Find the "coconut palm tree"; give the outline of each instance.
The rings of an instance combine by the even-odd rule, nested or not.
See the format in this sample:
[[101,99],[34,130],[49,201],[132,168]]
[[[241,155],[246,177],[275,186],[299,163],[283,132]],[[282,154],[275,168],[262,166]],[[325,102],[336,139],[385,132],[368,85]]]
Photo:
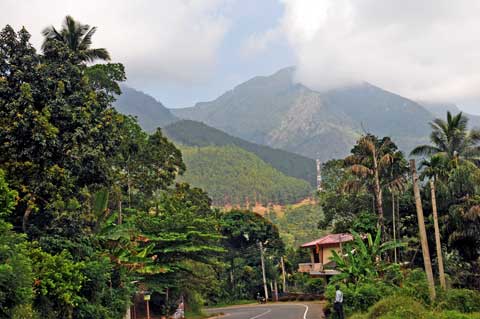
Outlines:
[[431,156],[435,154],[443,155],[457,166],[459,161],[469,161],[480,164],[480,130],[474,129],[468,131],[468,118],[464,116],[461,112],[454,116],[449,112],[447,112],[447,120],[437,119],[430,123],[432,130],[430,137],[431,145],[421,145],[412,150],[411,155],[418,156]]
[[63,22],[62,29],[58,30],[53,26],[45,28],[42,33],[45,37],[42,48],[45,52],[45,49],[51,41],[60,41],[73,51],[77,53],[82,62],[92,62],[95,60],[110,60],[110,56],[107,50],[103,48],[91,48],[92,42],[92,37],[95,33],[97,29],[96,27],[91,27],[86,24],[82,24],[70,16],[68,14]]
[[423,160],[420,166],[423,170],[420,176],[421,179],[429,178],[431,195],[432,211],[434,222],[434,227],[436,247],[437,259],[439,271],[440,284],[443,289],[446,289],[446,283],[443,260],[439,227],[438,222],[438,216],[436,196],[436,184],[439,179],[444,180],[448,178],[449,164],[447,157],[438,154],[431,156],[430,160]]
[[[383,235],[385,235],[384,222],[383,195],[383,189],[387,188],[391,190],[401,190],[405,181],[406,163],[402,154],[397,148],[395,144],[387,137],[380,139],[370,134],[367,134],[359,139],[350,156],[345,159],[345,163],[353,174],[361,179],[351,182],[346,188],[356,189],[360,186],[365,186],[373,191],[378,219],[378,225]],[[362,185],[354,185],[359,183]]]

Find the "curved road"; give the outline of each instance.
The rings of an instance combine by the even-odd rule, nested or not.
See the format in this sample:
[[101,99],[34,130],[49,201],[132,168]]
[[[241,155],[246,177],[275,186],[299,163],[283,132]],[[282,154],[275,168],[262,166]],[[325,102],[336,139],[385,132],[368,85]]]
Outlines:
[[321,305],[317,303],[290,303],[280,304],[276,303],[274,304],[252,305],[225,307],[226,308],[215,308],[204,310],[208,313],[225,313],[221,318],[230,319],[317,319],[324,318]]

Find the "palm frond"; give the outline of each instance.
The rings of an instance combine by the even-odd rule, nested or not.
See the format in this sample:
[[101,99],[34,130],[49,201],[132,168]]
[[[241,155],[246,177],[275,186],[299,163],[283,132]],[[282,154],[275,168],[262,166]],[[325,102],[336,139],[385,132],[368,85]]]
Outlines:
[[423,155],[430,156],[440,152],[442,152],[442,150],[437,147],[429,145],[422,145],[415,147],[410,153],[411,156],[419,156]]

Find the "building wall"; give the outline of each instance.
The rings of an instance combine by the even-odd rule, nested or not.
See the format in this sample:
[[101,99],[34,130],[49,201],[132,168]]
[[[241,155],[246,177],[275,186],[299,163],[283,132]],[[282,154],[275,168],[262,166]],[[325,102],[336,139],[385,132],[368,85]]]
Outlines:
[[333,244],[331,245],[322,246],[321,251],[323,264],[326,264],[330,262],[331,261],[330,258],[333,254],[332,255],[332,250],[338,251],[336,252],[339,253],[341,252],[341,248],[339,244]]

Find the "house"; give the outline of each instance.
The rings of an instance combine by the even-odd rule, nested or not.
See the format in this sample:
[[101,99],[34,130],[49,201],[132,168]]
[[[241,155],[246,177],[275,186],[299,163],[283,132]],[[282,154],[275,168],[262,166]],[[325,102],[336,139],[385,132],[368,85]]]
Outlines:
[[307,243],[300,246],[303,248],[309,249],[310,255],[310,263],[303,263],[299,264],[299,272],[308,273],[313,277],[318,277],[337,275],[339,272],[335,270],[335,264],[329,259],[332,255],[332,251],[341,252],[343,244],[355,240],[351,234],[343,233],[341,234],[331,234]]

